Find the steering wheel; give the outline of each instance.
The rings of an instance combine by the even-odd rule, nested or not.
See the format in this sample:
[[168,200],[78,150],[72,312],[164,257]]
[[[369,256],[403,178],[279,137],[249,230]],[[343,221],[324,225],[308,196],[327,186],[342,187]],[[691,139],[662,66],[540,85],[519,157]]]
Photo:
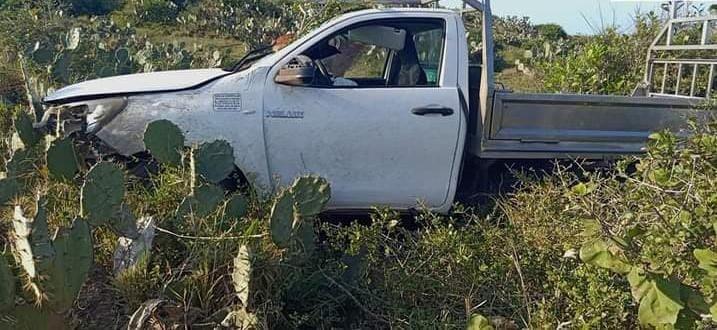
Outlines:
[[330,74],[323,63],[319,60],[312,60],[314,66],[317,70],[315,72],[314,83],[324,86],[332,86],[334,77]]
[[335,77],[329,73],[324,64],[324,63],[319,60],[314,60],[315,65],[319,70],[320,73],[328,79],[333,81],[333,80]]

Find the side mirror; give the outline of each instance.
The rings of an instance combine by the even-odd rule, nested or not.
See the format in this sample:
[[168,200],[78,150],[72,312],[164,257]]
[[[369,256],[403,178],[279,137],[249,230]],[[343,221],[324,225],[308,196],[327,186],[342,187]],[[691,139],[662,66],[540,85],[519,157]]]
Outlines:
[[313,83],[315,76],[315,67],[312,60],[308,57],[304,55],[300,55],[290,61],[280,69],[278,74],[275,78],[275,82],[281,84],[292,86],[308,86]]

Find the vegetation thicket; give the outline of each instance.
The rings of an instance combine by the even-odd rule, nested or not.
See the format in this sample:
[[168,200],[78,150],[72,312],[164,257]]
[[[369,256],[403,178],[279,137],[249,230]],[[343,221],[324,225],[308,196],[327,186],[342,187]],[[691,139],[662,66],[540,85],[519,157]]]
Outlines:
[[[0,0],[0,165],[6,170],[0,181],[0,328],[47,328],[47,324],[72,328],[166,327],[183,326],[218,328],[546,328],[714,328],[717,315],[717,184],[717,127],[714,120],[693,125],[688,137],[661,132],[653,134],[645,156],[625,158],[609,171],[585,170],[580,163],[559,164],[548,174],[527,170],[513,173],[520,179],[516,187],[485,206],[456,205],[449,216],[423,212],[409,218],[379,207],[372,212],[370,221],[346,221],[318,216],[332,192],[329,183],[318,177],[302,177],[271,196],[259,196],[247,186],[227,189],[241,182],[234,171],[232,146],[221,140],[185,148],[182,133],[168,120],[150,123],[143,140],[153,158],[151,176],[137,178],[129,164],[91,158],[78,137],[65,138],[33,131],[32,124],[41,108],[31,102],[60,85],[117,74],[228,65],[248,50],[290,32],[299,35],[342,12],[368,5],[310,1],[206,0],[167,1],[157,0],[94,1]],[[637,18],[634,31],[626,34],[610,28],[594,36],[570,37],[558,25],[532,25],[527,18],[498,18],[495,33],[503,68],[512,68],[518,59],[530,72],[500,76],[537,91],[628,94],[643,76],[645,51],[661,23],[655,15]],[[477,21],[469,19],[471,49],[481,48]]]

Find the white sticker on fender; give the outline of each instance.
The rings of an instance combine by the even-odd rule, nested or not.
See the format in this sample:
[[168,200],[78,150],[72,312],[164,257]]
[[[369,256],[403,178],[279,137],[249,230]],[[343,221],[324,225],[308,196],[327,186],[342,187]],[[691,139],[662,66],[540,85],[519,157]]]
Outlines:
[[219,112],[237,112],[241,111],[242,107],[242,101],[240,93],[219,93],[213,95],[213,107],[214,111]]

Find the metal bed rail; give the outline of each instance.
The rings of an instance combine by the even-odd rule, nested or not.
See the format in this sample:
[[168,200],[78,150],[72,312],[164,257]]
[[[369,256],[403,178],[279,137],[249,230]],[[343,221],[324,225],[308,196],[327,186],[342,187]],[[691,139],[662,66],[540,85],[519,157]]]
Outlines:
[[[712,42],[713,29],[717,23],[717,16],[704,16],[677,18],[673,9],[670,19],[649,47],[645,80],[648,96],[690,98],[710,98],[714,92],[715,67],[717,66],[717,58],[701,58],[704,57],[714,57],[714,51],[717,51],[717,44]],[[676,42],[675,36],[685,25],[695,30],[699,29],[699,42]],[[676,76],[670,77],[675,72]]]

